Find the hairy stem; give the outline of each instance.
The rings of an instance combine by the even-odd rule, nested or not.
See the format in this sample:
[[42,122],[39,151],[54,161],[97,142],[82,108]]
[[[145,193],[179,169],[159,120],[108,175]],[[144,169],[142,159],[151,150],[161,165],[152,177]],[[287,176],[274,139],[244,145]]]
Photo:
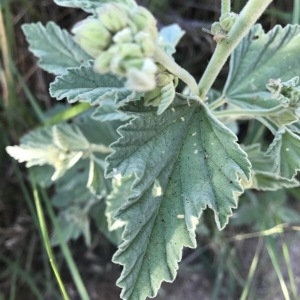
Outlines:
[[228,58],[235,48],[246,34],[248,33],[250,29],[272,1],[273,0],[249,0],[241,12],[231,30],[229,31],[228,36],[218,43],[215,51],[198,85],[199,89],[199,94],[200,98],[204,100],[208,92]]
[[270,109],[250,110],[252,109],[234,109],[230,110],[218,111],[213,112],[214,115],[219,118],[226,117],[233,117],[234,119],[242,117],[249,117],[249,119],[262,116],[264,117],[267,116],[272,116],[282,112],[283,108],[281,105],[280,105]]
[[186,70],[181,67],[169,56],[161,49],[158,47],[156,47],[154,55],[154,59],[159,63],[165,67],[165,68],[184,82],[185,82],[190,89],[193,95],[198,95],[198,88],[197,83],[193,77]]
[[228,13],[230,13],[231,9],[231,0],[222,0],[221,5],[221,15]]

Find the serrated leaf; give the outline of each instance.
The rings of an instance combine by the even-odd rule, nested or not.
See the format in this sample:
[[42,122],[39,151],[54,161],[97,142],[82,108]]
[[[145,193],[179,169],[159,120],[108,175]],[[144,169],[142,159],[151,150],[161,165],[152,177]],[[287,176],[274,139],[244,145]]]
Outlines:
[[294,187],[299,186],[299,182],[295,178],[291,179],[282,178],[277,174],[273,172],[275,162],[275,158],[272,156],[266,156],[265,152],[261,151],[260,144],[253,144],[249,146],[243,147],[247,154],[252,166],[251,173],[251,180],[247,183],[245,183],[244,187],[258,190],[267,191],[273,191],[284,188],[290,188]]
[[113,2],[126,4],[130,5],[134,5],[136,1],[132,0],[54,0],[55,3],[60,6],[69,7],[80,8],[88,12],[89,12],[93,13],[97,7],[101,6],[103,4]]
[[62,29],[53,22],[48,22],[45,27],[40,23],[30,24],[26,24],[22,26],[23,31],[29,44],[29,49],[39,60],[39,66],[48,72],[58,75],[65,74],[67,68],[76,67],[82,64],[90,58],[74,41],[71,35],[67,31]]
[[127,199],[131,193],[131,186],[133,181],[132,176],[126,177],[117,176],[113,178],[112,183],[113,188],[111,192],[106,199],[106,208],[105,213],[107,220],[108,225],[108,229],[111,231],[124,227],[124,222],[115,218],[115,215],[120,208],[125,204]]
[[270,79],[275,79],[280,78],[285,81],[299,75],[300,63],[299,55],[300,33],[300,25],[288,25],[283,28],[277,24],[270,32],[265,33],[260,25],[256,25],[243,40],[233,53],[230,60],[230,71],[223,93],[229,102],[245,108],[270,108],[278,105],[278,100],[274,99],[271,94],[266,89],[266,85]]
[[130,123],[120,128],[121,138],[113,145],[114,153],[109,156],[107,174],[114,174],[120,172],[124,177],[134,174],[136,178],[133,187],[133,191],[126,204],[116,216],[127,223],[123,237],[124,241],[114,257],[114,261],[125,266],[117,284],[123,288],[122,295],[123,299],[143,299],[149,296],[154,298],[162,281],[174,281],[184,245],[190,247],[196,247],[195,229],[202,211],[208,206],[215,212],[215,219],[220,230],[225,226],[232,211],[237,205],[237,197],[243,190],[240,184],[241,177],[250,178],[250,164],[245,154],[236,142],[236,136],[210,114],[206,107],[197,103],[189,106],[177,96],[178,103],[174,104],[161,115],[157,116],[155,110],[143,107],[129,107],[132,111],[136,110],[138,114]]
[[125,103],[129,101],[138,100],[142,94],[131,91],[124,87],[124,82],[109,74],[102,75],[94,72],[93,70],[92,61],[86,66],[82,66],[78,68],[72,68],[68,69],[66,74],[56,77],[55,81],[50,84],[50,95],[60,100],[66,98],[71,103],[79,101],[84,102],[88,102],[92,105],[96,105],[106,100],[113,100],[119,103],[120,102]]
[[299,186],[299,181],[294,178],[292,179],[288,179],[276,176],[276,174],[269,172],[254,172],[252,178],[252,183],[251,188],[258,190],[265,191],[275,191],[279,189],[286,188],[291,188]]
[[91,117],[95,120],[102,122],[117,121],[115,120],[125,121],[129,119],[130,117],[124,113],[116,110],[116,106],[114,102],[115,101],[106,101],[100,105],[102,106],[98,108],[93,112],[93,113]]
[[294,133],[289,130],[284,128],[280,128],[277,132],[272,143],[267,150],[266,155],[272,156],[275,160],[273,171],[279,176],[284,178],[291,179],[295,176],[300,169],[300,137]]

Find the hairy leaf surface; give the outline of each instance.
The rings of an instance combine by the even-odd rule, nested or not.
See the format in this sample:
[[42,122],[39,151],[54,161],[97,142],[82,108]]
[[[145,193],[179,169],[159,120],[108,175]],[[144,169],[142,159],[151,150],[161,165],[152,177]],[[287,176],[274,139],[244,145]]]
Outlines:
[[157,116],[155,108],[135,107],[128,107],[134,114],[134,119],[129,123],[121,127],[119,131],[121,137],[113,146],[114,152],[108,158],[109,165],[107,170],[107,174],[121,173],[124,177],[134,174],[136,178],[132,187],[133,191],[127,202],[115,217],[119,218],[127,223],[123,237],[124,241],[114,257],[114,261],[125,266],[118,282],[119,286],[123,287],[122,298],[127,299],[143,299],[148,296],[154,297],[162,281],[173,281],[181,258],[183,246],[196,247],[195,229],[202,211],[208,206],[214,211],[216,223],[220,229],[224,228],[232,211],[237,205],[236,198],[243,190],[240,184],[240,177],[249,178],[249,170],[250,164],[245,154],[236,142],[236,136],[228,129],[214,118],[205,107],[197,103],[189,106],[178,95],[175,103],[162,114]]
[[74,41],[71,35],[67,31],[62,29],[53,22],[49,22],[45,27],[40,22],[35,24],[26,24],[22,26],[23,31],[30,46],[29,48],[34,55],[39,59],[39,66],[45,70],[56,75],[66,74],[67,68],[76,67],[91,58],[74,42]]
[[254,144],[243,148],[247,154],[252,166],[251,173],[251,181],[244,185],[245,188],[250,188],[258,190],[267,191],[273,191],[284,188],[290,188],[299,186],[299,181],[294,178],[293,179],[289,179],[278,176],[279,175],[273,172],[273,171],[276,158],[272,156],[266,156],[265,152],[261,151],[260,144]]
[[285,128],[280,128],[276,134],[272,143],[269,147],[266,154],[275,158],[275,162],[273,170],[277,175],[288,179],[292,179],[297,173],[300,169],[300,137],[296,134]]
[[59,100],[66,98],[71,103],[79,101],[84,102],[88,102],[92,105],[96,105],[106,100],[113,100],[117,102],[125,102],[135,100],[141,95],[124,87],[124,82],[109,74],[102,75],[94,72],[93,69],[92,63],[89,63],[89,65],[68,69],[66,74],[56,77],[55,81],[50,86],[50,92],[51,96],[56,98]]
[[124,113],[116,110],[116,106],[114,102],[115,101],[106,101],[102,103],[100,108],[96,109],[95,113],[94,111],[91,117],[95,120],[102,122],[113,121],[119,120],[121,121],[125,121],[129,119],[130,117]]
[[283,28],[279,25],[274,27],[270,32],[265,33],[260,25],[256,25],[243,40],[233,53],[230,62],[230,71],[223,93],[230,102],[239,106],[247,108],[270,108],[278,105],[279,103],[266,89],[266,85],[270,79],[276,79],[280,78],[282,81],[286,81],[294,77],[299,75],[300,63],[299,49],[300,39],[300,25],[288,25]]

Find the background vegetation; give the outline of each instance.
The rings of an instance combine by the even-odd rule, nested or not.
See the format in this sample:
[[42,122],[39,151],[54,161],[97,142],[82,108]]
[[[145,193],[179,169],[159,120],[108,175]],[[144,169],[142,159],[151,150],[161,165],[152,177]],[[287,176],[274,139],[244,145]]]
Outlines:
[[[23,23],[40,21],[44,24],[51,20],[57,22],[62,28],[70,29],[73,24],[85,17],[85,13],[78,10],[58,7],[50,0],[0,0],[0,185],[0,299],[32,299],[62,299],[58,285],[49,263],[48,255],[43,243],[45,239],[45,231],[41,230],[40,217],[44,215],[46,228],[50,234],[58,223],[50,198],[54,189],[40,189],[38,194],[33,180],[23,165],[17,165],[5,152],[5,146],[18,143],[21,136],[30,130],[45,123],[47,114],[56,103],[48,94],[48,87],[53,78],[38,68],[34,56],[29,53],[26,42],[20,28]],[[197,250],[185,252],[178,277],[172,285],[165,283],[156,299],[300,299],[300,188],[288,191],[270,192],[266,193],[248,192],[241,198],[239,206],[228,227],[222,233],[217,230],[207,215],[199,228],[198,246]],[[53,251],[62,281],[70,299],[119,299],[119,289],[114,285],[121,269],[109,262],[116,248],[97,228],[97,224],[91,222],[92,240],[89,248],[82,237],[54,247]],[[176,22],[185,30],[186,34],[178,48],[176,59],[198,79],[207,63],[215,46],[211,36],[204,32],[201,28],[210,28],[210,24],[219,17],[219,1],[204,0],[200,1],[193,0],[179,1],[144,0],[137,2],[148,7],[159,20],[159,27]],[[275,1],[261,20],[265,29],[271,29],[275,24],[300,23],[300,0],[289,1]],[[241,140],[248,131],[248,139],[256,140],[256,122],[241,124]],[[225,67],[218,79],[215,87],[222,86],[229,67]],[[233,11],[238,13],[245,1],[233,1]],[[258,133],[263,135],[268,139],[268,133]]]

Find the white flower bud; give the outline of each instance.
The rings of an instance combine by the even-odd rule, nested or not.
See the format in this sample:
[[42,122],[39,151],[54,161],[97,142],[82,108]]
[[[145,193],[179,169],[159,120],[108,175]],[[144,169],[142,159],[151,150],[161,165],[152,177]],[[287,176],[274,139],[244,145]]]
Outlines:
[[97,57],[100,53],[110,45],[112,39],[110,34],[107,29],[106,30],[98,19],[88,18],[78,23],[73,27],[72,32],[75,36],[74,35],[74,39],[87,53],[93,57]]
[[117,32],[121,30],[127,26],[128,22],[128,20],[127,7],[120,4],[112,3],[106,3],[97,9],[97,14],[99,19],[102,23],[109,31],[113,32]]

